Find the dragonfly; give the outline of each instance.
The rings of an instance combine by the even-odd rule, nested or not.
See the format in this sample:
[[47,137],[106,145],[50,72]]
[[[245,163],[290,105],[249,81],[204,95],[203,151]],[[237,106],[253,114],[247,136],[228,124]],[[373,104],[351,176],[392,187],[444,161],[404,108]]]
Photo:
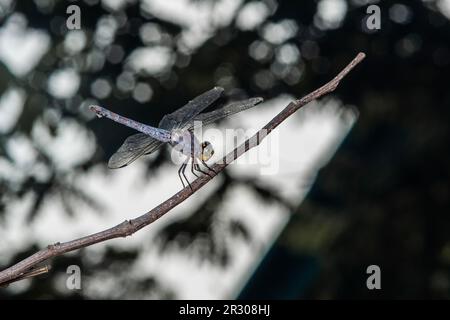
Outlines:
[[190,160],[192,174],[198,177],[197,172],[211,176],[211,174],[200,167],[199,162],[209,171],[216,173],[212,168],[208,166],[207,162],[214,154],[214,149],[211,143],[207,141],[200,142],[193,132],[196,124],[207,125],[234,114],[254,107],[263,101],[262,97],[257,97],[230,103],[218,109],[208,112],[202,112],[223,96],[224,89],[220,87],[214,87],[191,100],[187,104],[173,112],[164,116],[159,123],[157,128],[136,121],[122,116],[98,105],[91,105],[90,110],[96,113],[99,118],[104,117],[141,132],[129,136],[111,157],[108,162],[108,168],[115,169],[125,167],[142,156],[150,154],[158,150],[161,146],[168,144],[187,157],[179,169],[178,174],[184,188],[186,187],[183,177],[192,191],[192,186],[186,176],[185,172]]

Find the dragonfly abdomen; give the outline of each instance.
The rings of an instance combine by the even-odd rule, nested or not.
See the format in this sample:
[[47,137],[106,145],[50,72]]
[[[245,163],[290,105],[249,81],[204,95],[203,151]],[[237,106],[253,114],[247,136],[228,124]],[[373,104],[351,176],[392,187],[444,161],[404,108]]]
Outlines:
[[137,130],[154,138],[162,142],[168,142],[171,140],[171,136],[170,132],[162,129],[158,129],[139,123],[140,127],[141,128],[134,128]]
[[169,131],[159,128],[155,128],[122,116],[102,107],[93,105],[89,107],[93,111],[100,117],[105,117],[110,119],[116,122],[124,125],[134,129],[162,142],[171,142],[171,135]]

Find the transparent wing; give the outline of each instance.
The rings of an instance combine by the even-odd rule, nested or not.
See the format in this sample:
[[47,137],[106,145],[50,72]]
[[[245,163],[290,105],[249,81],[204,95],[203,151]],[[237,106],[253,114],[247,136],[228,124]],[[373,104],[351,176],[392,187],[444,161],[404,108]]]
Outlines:
[[108,168],[114,169],[124,167],[143,155],[152,153],[158,149],[163,143],[162,142],[142,133],[138,133],[130,136],[126,138],[124,142],[121,146],[111,157],[108,162]]
[[159,124],[159,127],[166,130],[170,130],[176,128],[180,128],[182,127],[215,101],[220,98],[223,93],[224,89],[220,87],[216,87],[198,96],[182,107],[174,112],[163,117]]
[[203,113],[196,116],[193,121],[191,121],[186,125],[185,129],[192,129],[195,121],[201,121],[203,126],[205,126],[209,124],[231,115],[254,107],[262,102],[264,98],[258,97],[252,98],[245,100],[234,102],[227,105],[217,110],[212,111],[207,113]]

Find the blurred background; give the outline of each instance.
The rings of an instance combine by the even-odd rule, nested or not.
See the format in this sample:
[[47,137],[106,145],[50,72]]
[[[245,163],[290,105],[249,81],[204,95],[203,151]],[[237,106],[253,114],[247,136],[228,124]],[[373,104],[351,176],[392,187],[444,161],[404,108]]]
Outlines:
[[[107,168],[107,160],[133,131],[108,120],[95,118],[87,107],[94,102],[135,120],[156,126],[164,114],[170,113],[200,93],[220,84],[230,100],[259,96],[266,98],[263,104],[225,120],[204,133],[216,143],[216,161],[234,146],[214,138],[215,134],[231,129],[245,130],[239,141],[257,131],[289,103],[328,81],[360,51],[368,56],[341,84],[334,93],[308,105],[287,120],[260,145],[163,218],[129,238],[112,240],[50,260],[52,272],[32,280],[20,281],[0,290],[0,298],[129,299],[245,299],[446,298],[450,297],[449,140],[450,0],[399,1],[337,0],[300,1],[188,0],[88,0],[68,1],[46,0],[22,1],[0,0],[0,269],[5,268],[50,243],[66,241],[104,229],[148,211],[182,188],[168,150],[164,149],[115,171]],[[367,290],[367,266],[378,265],[381,271],[381,290]],[[82,290],[69,290],[66,285],[69,265],[80,266]],[[68,30],[67,20],[79,11],[73,5],[80,9],[79,29]],[[368,17],[379,20],[379,29],[371,29]],[[369,5],[378,6],[367,14]]]

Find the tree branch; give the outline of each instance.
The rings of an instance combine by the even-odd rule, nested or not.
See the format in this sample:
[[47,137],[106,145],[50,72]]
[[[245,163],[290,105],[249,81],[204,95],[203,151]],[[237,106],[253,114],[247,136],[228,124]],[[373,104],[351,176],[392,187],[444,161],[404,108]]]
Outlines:
[[0,272],[0,285],[5,285],[33,275],[34,273],[29,271],[34,269],[37,265],[46,260],[53,257],[111,239],[129,236],[160,218],[173,208],[181,203],[206,184],[215,176],[223,170],[233,161],[252,148],[256,146],[273,130],[297,110],[313,100],[318,98],[335,90],[341,80],[359,63],[365,58],[365,53],[359,53],[336,77],[326,84],[298,100],[292,102],[252,137],[247,140],[224,157],[222,161],[212,166],[215,173],[211,172],[211,176],[203,175],[191,183],[192,190],[188,187],[183,189],[150,211],[134,219],[125,221],[109,229],[74,240],[62,243],[57,243],[50,245],[12,266]]

